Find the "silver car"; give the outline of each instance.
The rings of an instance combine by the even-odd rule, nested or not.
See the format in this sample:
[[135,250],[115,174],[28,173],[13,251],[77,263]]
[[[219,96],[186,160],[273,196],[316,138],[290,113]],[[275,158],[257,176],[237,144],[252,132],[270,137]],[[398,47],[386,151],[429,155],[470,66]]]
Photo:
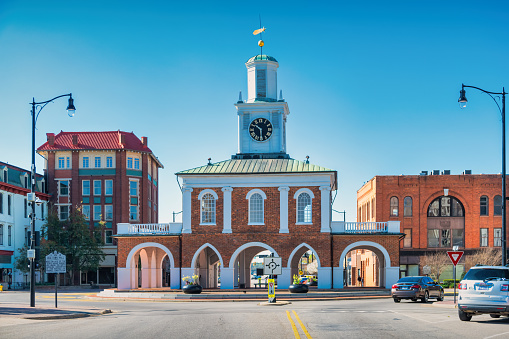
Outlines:
[[470,269],[460,283],[459,287],[458,308],[458,312],[460,320],[465,321],[470,321],[473,315],[488,314],[493,318],[497,318],[501,316],[509,316],[509,267],[497,266],[475,266]]

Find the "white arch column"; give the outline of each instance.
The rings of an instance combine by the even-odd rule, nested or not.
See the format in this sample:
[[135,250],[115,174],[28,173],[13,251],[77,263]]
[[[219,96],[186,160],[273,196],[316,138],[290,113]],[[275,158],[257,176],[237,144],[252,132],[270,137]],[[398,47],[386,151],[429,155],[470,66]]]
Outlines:
[[223,199],[224,203],[223,206],[223,229],[222,233],[232,233],[231,224],[231,200],[233,188],[228,186],[229,187],[224,187],[221,189],[223,193]]
[[[288,222],[288,193],[290,188],[287,186],[282,186],[277,189],[280,191],[280,228],[279,233],[289,233]],[[278,285],[279,283],[279,278],[278,280]]]
[[319,188],[321,192],[321,232],[328,233],[330,233],[330,211],[331,207],[330,202],[330,195],[331,187],[329,186],[320,186]]
[[189,187],[185,187],[182,189],[183,193],[182,203],[183,207],[182,218],[183,224],[182,233],[192,233],[191,224],[191,193],[193,189]]

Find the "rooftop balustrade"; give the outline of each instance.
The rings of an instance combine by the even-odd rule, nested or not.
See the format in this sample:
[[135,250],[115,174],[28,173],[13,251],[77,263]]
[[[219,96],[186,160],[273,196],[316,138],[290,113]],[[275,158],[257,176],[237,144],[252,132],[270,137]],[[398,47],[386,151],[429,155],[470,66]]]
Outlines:
[[117,235],[141,235],[164,234],[182,234],[182,222],[179,223],[169,223],[147,224],[137,224],[121,223],[117,224]]
[[336,221],[332,221],[331,226],[331,230],[333,234],[339,233],[356,234],[389,233],[400,233],[400,221],[376,222],[352,222]]

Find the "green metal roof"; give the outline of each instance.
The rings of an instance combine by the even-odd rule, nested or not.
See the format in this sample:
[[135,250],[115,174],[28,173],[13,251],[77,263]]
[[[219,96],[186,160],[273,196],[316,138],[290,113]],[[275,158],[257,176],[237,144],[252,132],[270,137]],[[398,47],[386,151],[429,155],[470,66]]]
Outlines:
[[277,61],[274,57],[266,55],[257,55],[252,57],[246,62],[259,61],[270,61],[277,62]]
[[241,174],[271,174],[294,173],[316,173],[335,172],[334,170],[327,168],[292,159],[231,159],[198,167],[191,169],[178,172],[176,175],[218,175]]

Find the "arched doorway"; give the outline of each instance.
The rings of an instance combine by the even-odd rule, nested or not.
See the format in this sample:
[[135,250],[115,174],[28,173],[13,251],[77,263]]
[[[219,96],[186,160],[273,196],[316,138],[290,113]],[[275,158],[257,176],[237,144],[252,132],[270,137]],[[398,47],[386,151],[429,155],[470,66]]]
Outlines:
[[271,247],[263,243],[257,242],[250,243],[247,243],[238,248],[233,254],[230,260],[228,268],[224,268],[222,274],[222,288],[249,288],[255,286],[251,286],[251,263],[256,255],[264,251],[268,251],[276,257],[279,257],[276,251]]
[[347,253],[344,265],[344,287],[380,287],[380,280],[381,274],[380,261],[375,251],[363,248],[357,248]]
[[192,260],[191,266],[199,277],[199,284],[204,288],[220,288],[220,283],[221,269],[223,266],[223,261],[221,255],[213,245],[208,243],[201,246],[196,252]]
[[[339,267],[335,268],[334,288],[342,288],[348,285],[348,263],[347,259],[350,252],[358,250],[370,251],[374,253],[378,260],[376,264],[378,268],[378,275],[375,281],[376,281],[379,287],[389,288],[393,283],[399,279],[399,266],[391,267],[391,260],[388,252],[381,244],[371,241],[357,241],[347,246],[342,250],[339,262]],[[357,279],[357,275],[355,275],[355,279]]]
[[118,289],[154,288],[158,288],[163,287],[164,275],[169,274],[171,288],[178,288],[174,282],[178,283],[179,275],[175,268],[173,256],[169,250],[163,245],[156,243],[144,243],[136,246],[130,251],[126,261],[126,267],[118,269],[119,274]]
[[292,252],[289,257],[287,268],[289,272],[290,279],[289,284],[292,284],[294,275],[302,277],[314,277],[317,279],[317,283],[320,282],[319,272],[320,264],[320,259],[317,255],[315,250],[312,247],[305,243],[303,243],[295,248]]

